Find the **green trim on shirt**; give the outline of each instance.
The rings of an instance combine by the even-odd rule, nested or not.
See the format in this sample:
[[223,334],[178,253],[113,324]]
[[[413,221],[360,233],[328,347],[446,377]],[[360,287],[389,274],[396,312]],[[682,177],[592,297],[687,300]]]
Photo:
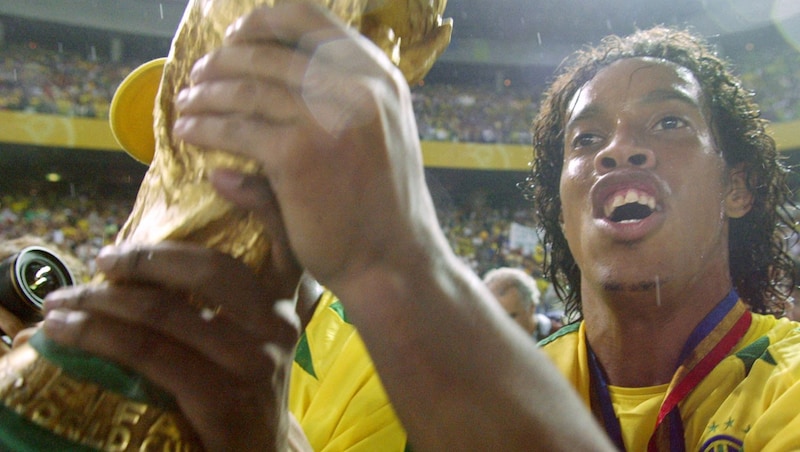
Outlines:
[[336,312],[341,319],[345,322],[349,324],[352,324],[348,319],[344,309],[344,307],[341,302],[337,300],[329,306],[330,309]]
[[314,367],[307,335],[304,331],[298,342],[294,360],[305,372],[316,379],[317,377]]
[[579,331],[580,322],[574,322],[576,323],[569,324],[561,328],[552,334],[538,342],[538,346],[542,347],[567,334]]

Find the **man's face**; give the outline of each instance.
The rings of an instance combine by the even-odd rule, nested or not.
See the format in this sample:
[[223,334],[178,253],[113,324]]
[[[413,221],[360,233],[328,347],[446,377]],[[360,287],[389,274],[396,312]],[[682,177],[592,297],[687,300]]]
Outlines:
[[534,306],[530,305],[526,306],[523,300],[523,296],[516,287],[507,287],[504,291],[500,291],[497,287],[493,287],[491,284],[487,287],[492,291],[502,307],[508,313],[510,317],[526,331],[532,335],[536,329]]
[[708,278],[728,278],[727,223],[724,208],[728,170],[714,143],[700,85],[689,70],[658,59],[633,58],[616,62],[601,71],[578,91],[572,100],[566,121],[564,161],[560,184],[564,232],[571,251],[582,272],[582,285],[589,290],[641,291],[654,290],[686,290]]

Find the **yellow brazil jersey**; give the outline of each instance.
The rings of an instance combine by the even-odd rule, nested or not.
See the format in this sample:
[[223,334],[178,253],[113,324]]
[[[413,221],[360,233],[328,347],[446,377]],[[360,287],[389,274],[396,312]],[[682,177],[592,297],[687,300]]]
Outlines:
[[309,323],[299,341],[291,374],[289,405],[290,410],[298,420],[314,450],[318,452],[327,451],[384,451],[388,452],[410,450],[406,445],[406,434],[395,414],[363,342],[353,326],[349,323],[339,299],[326,290],[322,296]]
[[[680,404],[687,450],[704,451],[730,451],[743,450],[776,451],[800,450],[800,338],[800,323],[753,313],[753,321],[741,341]],[[611,388],[615,410],[626,410],[625,415],[619,417],[626,449],[630,451],[644,451],[652,433],[660,403],[653,403],[652,394],[665,393],[667,387],[637,388]],[[565,376],[575,387],[585,402],[589,404],[590,373],[586,347],[584,325],[580,323],[568,326],[541,342],[543,349]]]
[[[740,342],[679,405],[687,451],[777,451],[800,450],[800,323],[768,316],[753,314],[751,326]],[[661,387],[646,388],[611,388],[614,406],[619,418],[626,450],[633,452],[646,450],[660,403],[653,403],[653,394],[665,393],[666,389]],[[589,404],[590,373],[586,348],[584,325],[580,323],[566,327],[541,343],[543,349],[565,376],[575,387],[585,402]],[[627,411],[620,417],[619,409]]]

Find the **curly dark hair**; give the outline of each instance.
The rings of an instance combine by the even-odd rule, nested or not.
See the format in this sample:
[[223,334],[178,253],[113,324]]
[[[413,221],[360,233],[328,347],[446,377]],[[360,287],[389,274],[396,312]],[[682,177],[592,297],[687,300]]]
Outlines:
[[688,31],[659,26],[651,29],[638,31],[628,37],[610,36],[602,40],[599,46],[578,51],[562,65],[550,88],[544,93],[539,113],[533,122],[533,161],[531,173],[520,186],[533,205],[547,253],[544,263],[544,272],[554,285],[556,292],[565,303],[567,315],[574,319],[581,319],[581,272],[570,251],[560,225],[561,204],[559,186],[563,163],[564,135],[568,104],[579,89],[602,69],[621,59],[637,57],[652,57],[672,62],[690,70],[701,86],[711,113],[711,127],[728,167],[743,166],[748,186],[754,197],[752,208],[744,217],[730,220],[729,241],[731,274],[736,290],[753,312],[781,314],[794,283],[794,264],[787,252],[786,233],[794,233],[792,216],[787,206],[794,206],[791,193],[786,181],[788,169],[779,158],[774,140],[764,131],[766,123],[749,93],[707,42]]

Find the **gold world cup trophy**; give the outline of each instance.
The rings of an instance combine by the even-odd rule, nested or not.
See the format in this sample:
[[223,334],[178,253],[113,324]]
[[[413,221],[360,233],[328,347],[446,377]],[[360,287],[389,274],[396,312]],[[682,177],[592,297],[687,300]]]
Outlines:
[[[176,95],[189,84],[190,69],[199,58],[221,45],[225,30],[233,21],[257,7],[274,5],[282,0],[189,0],[166,59],[145,64],[130,75],[120,86],[112,106],[111,125],[122,146],[138,160],[150,164],[131,213],[116,242],[150,244],[168,240],[191,241],[229,254],[262,273],[270,249],[261,223],[217,195],[207,179],[208,171],[222,166],[247,171],[258,171],[255,162],[219,151],[204,151],[172,138],[171,131],[178,114],[173,106]],[[17,348],[0,360],[0,448],[21,451],[48,450],[183,450],[203,450],[199,440],[168,395],[138,375],[108,361],[75,350],[58,347],[39,331],[28,344]],[[442,19],[447,0],[315,0],[379,46],[402,71],[410,83],[420,81],[450,42],[452,21]]]

